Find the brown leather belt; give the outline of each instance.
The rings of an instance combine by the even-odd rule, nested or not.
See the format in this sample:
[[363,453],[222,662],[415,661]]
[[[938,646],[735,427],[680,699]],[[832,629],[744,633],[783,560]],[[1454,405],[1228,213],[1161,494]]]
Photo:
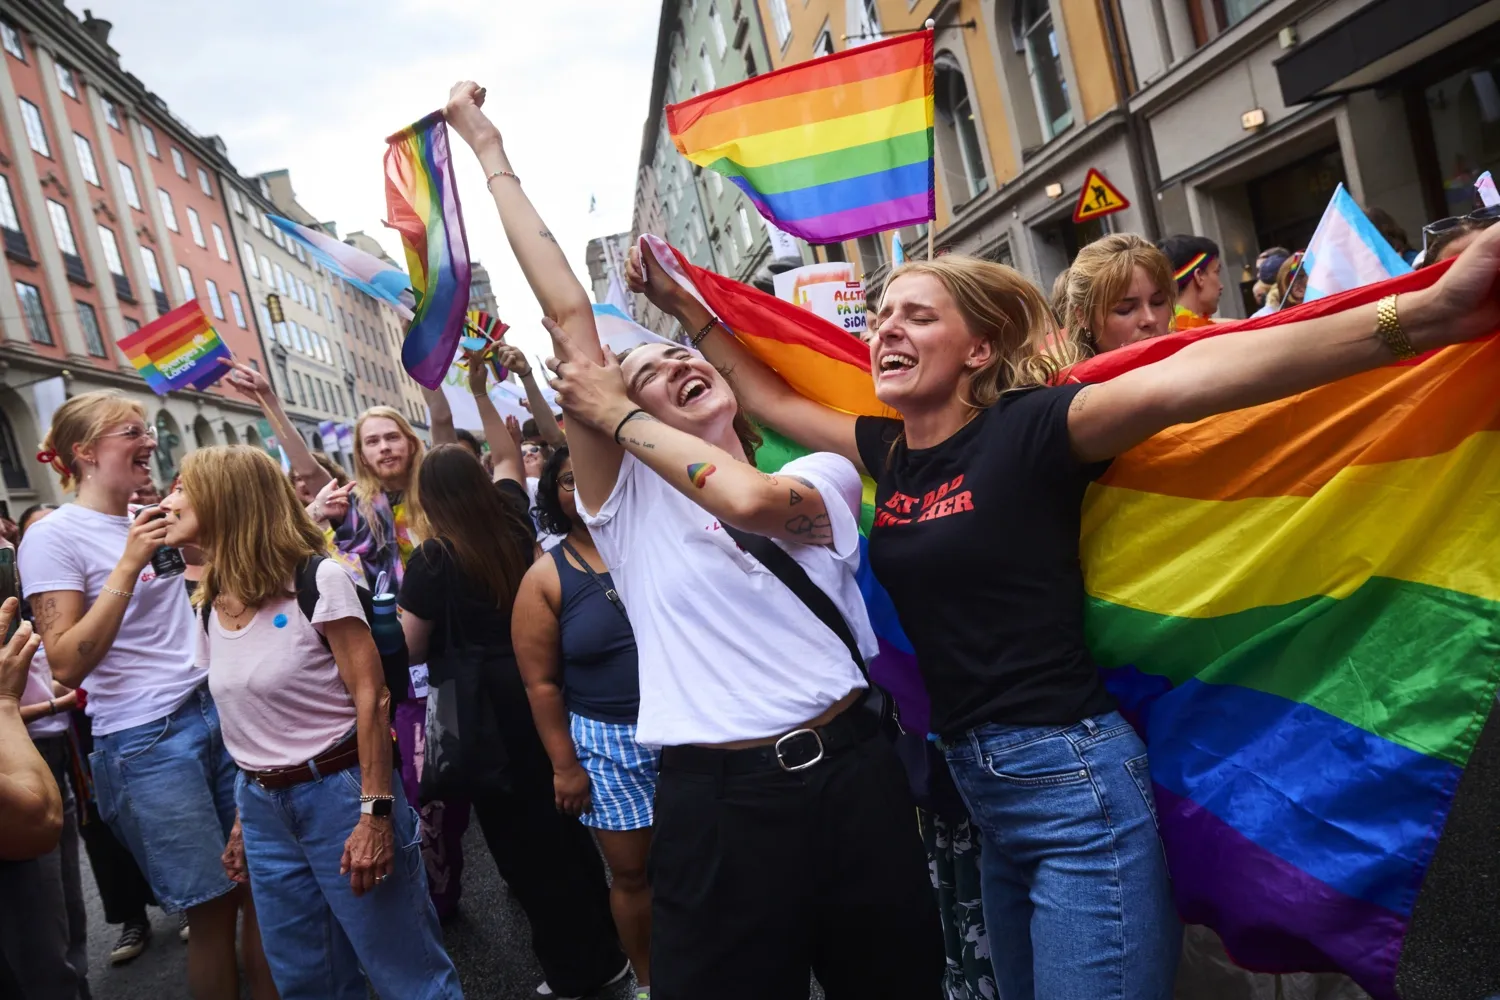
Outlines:
[[282,790],[348,769],[359,763],[359,753],[356,733],[352,734],[308,763],[262,771],[245,771],[247,777],[264,789],[272,791]]

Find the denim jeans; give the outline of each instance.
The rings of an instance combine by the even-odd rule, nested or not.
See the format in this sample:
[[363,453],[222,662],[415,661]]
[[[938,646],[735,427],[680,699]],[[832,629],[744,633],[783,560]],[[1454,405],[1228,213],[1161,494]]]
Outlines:
[[969,731],[962,740],[942,744],[952,773],[982,838],[981,862],[983,909],[999,993],[1006,1000],[1086,997],[1090,1000],[1170,1000],[1183,933],[1172,900],[1164,852],[1158,834],[1145,747],[1131,726],[1116,711],[1069,726],[1024,727],[988,724]]
[[443,946],[436,912],[428,894],[421,854],[417,814],[408,806],[399,781],[393,782],[395,862],[389,878],[360,898],[353,895],[348,876],[339,874],[345,843],[359,819],[360,768],[354,767],[279,791],[267,791],[241,775],[236,788],[246,858],[265,953],[282,1000],[366,1000],[365,976],[382,998],[462,1000],[457,973]]

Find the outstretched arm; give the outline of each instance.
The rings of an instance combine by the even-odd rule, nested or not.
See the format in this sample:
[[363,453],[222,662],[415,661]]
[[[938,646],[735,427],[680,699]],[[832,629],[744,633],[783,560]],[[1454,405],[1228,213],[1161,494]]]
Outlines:
[[528,407],[537,424],[538,432],[547,444],[554,448],[560,448],[568,443],[564,432],[553,413],[551,406],[541,389],[533,367],[523,359],[524,368],[515,369],[526,391]]
[[[488,364],[475,355],[469,355],[468,362],[470,388],[493,459],[492,481],[511,480],[525,487],[524,464],[519,446],[510,433],[505,421],[489,396],[487,388]],[[509,368],[514,364],[526,365],[525,357],[518,349],[502,344],[497,350],[502,364]]]
[[299,432],[292,425],[266,375],[236,361],[227,379],[229,384],[259,406],[273,429],[294,473],[302,478],[315,495],[331,478],[327,471],[315,460]]
[[441,389],[433,390],[423,386],[421,391],[428,408],[430,416],[430,431],[434,445],[456,443],[458,439],[450,405]]
[[[449,125],[465,140],[479,160],[513,252],[546,317],[570,336],[580,352],[597,364],[603,357],[588,295],[573,272],[555,238],[530,201],[507,156],[499,130],[482,111],[485,95],[483,88],[468,80],[454,85],[444,112]],[[608,498],[618,475],[622,453],[609,434],[581,427],[569,441],[578,488],[586,505],[597,510]]]
[[[1068,424],[1073,451],[1084,462],[1114,457],[1170,426],[1276,400],[1389,363],[1396,357],[1377,329],[1377,304],[1369,304],[1333,315],[1270,328],[1221,335],[1196,342],[1165,359],[1080,391],[1071,403]],[[1400,324],[1414,351],[1421,352],[1469,340],[1500,327],[1500,229],[1495,225],[1470,247],[1434,286],[1400,296],[1396,305]]]

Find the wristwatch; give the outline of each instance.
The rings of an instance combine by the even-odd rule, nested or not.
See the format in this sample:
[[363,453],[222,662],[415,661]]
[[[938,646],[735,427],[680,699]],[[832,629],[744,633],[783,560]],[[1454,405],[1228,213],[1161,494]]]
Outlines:
[[381,818],[387,818],[392,816],[394,797],[365,797],[361,796],[360,809],[361,814]]

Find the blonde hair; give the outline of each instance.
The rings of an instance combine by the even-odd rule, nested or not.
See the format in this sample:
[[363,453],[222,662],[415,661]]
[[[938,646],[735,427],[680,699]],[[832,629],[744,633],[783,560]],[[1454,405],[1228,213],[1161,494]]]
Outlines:
[[1097,353],[1097,331],[1103,325],[1107,311],[1127,294],[1133,281],[1136,267],[1142,267],[1166,298],[1169,311],[1175,307],[1177,287],[1170,261],[1162,251],[1145,239],[1135,234],[1113,234],[1094,241],[1080,250],[1068,272],[1066,300],[1071,338],[1087,356]]
[[144,408],[138,403],[125,397],[118,390],[100,390],[74,396],[55,411],[50,428],[41,446],[42,452],[38,457],[49,464],[59,476],[62,490],[76,490],[80,478],[76,465],[75,448],[91,445],[112,425],[131,419],[140,419],[144,424],[147,418]]
[[1060,329],[1066,331],[1075,324],[1071,322],[1068,313],[1068,285],[1071,269],[1065,267],[1054,280],[1049,300],[1049,304],[1055,321]]
[[236,445],[200,448],[186,455],[181,468],[181,486],[194,510],[199,525],[198,544],[209,557],[201,581],[191,600],[198,607],[208,606],[218,595],[227,593],[249,606],[260,606],[270,599],[289,596],[289,583],[301,561],[326,552],[324,533],[312,522],[280,466],[262,450],[251,446]]
[[367,408],[359,415],[354,430],[355,499],[361,517],[369,523],[377,544],[384,544],[383,527],[373,513],[373,503],[383,490],[380,479],[365,460],[363,450],[363,427],[372,417],[392,420],[408,443],[410,451],[407,481],[402,495],[408,530],[415,542],[426,535],[426,523],[418,496],[418,471],[425,453],[423,443],[405,417],[396,409],[388,406],[378,405]]
[[964,403],[977,410],[990,407],[1009,389],[1049,383],[1059,371],[1081,358],[1066,341],[1055,345],[1057,328],[1048,302],[1037,287],[1011,267],[978,258],[948,254],[932,260],[910,261],[895,269],[885,284],[887,293],[897,278],[910,274],[929,275],[939,280],[951,295],[971,332],[987,341],[993,348],[989,361],[971,373],[960,391]]

